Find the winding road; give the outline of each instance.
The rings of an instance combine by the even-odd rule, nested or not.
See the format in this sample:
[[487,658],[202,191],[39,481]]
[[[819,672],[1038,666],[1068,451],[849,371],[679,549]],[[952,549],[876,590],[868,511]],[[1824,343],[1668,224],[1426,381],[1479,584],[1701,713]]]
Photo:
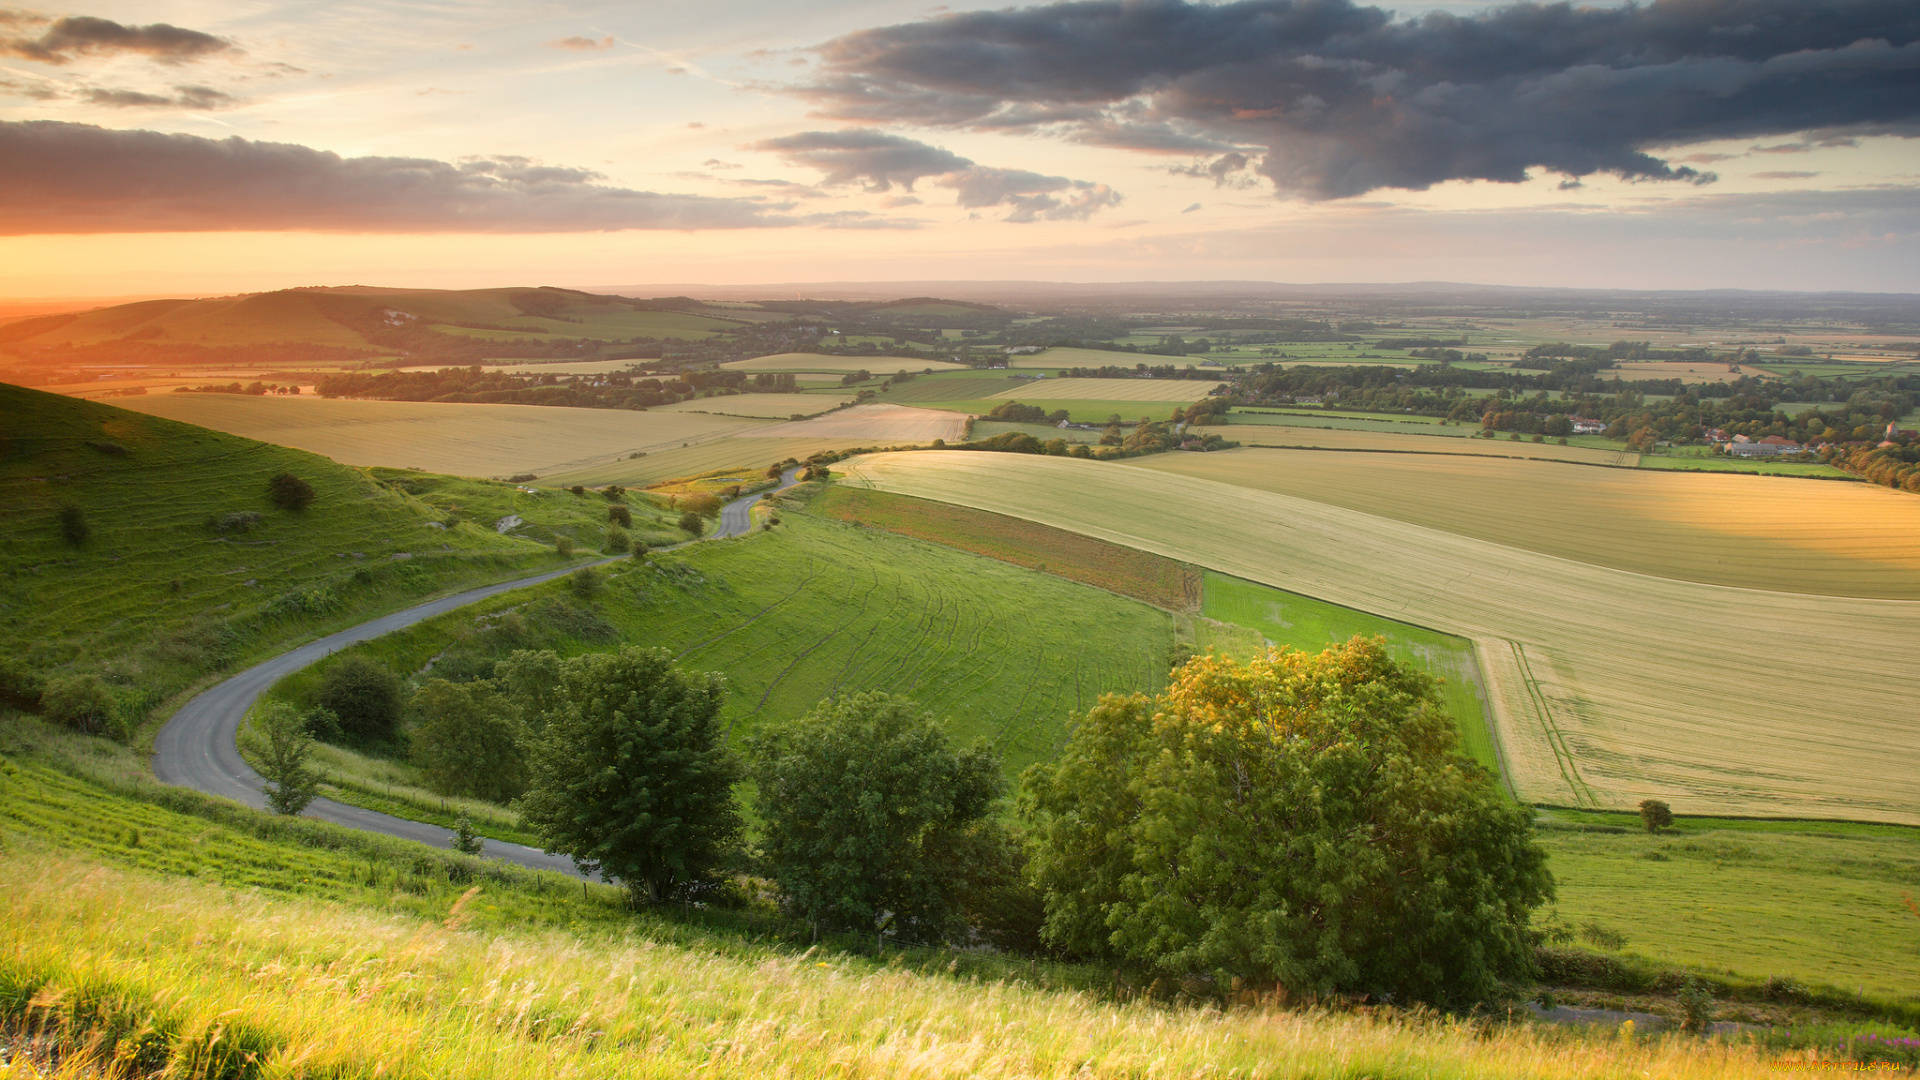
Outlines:
[[[278,680],[340,650],[496,595],[549,582],[578,568],[570,567],[438,598],[312,641],[236,674],[193,698],[174,714],[156,737],[151,765],[156,779],[265,809],[261,778],[242,758],[237,748],[238,729],[257,698]],[[446,848],[451,846],[451,835],[444,827],[405,819],[326,799],[317,799],[305,810],[305,816],[352,828]],[[711,540],[742,536],[752,531],[751,508],[768,493],[786,490],[798,482],[799,469],[789,469],[775,489],[727,502]],[[580,876],[569,858],[526,846],[488,839],[483,853],[526,867]]]

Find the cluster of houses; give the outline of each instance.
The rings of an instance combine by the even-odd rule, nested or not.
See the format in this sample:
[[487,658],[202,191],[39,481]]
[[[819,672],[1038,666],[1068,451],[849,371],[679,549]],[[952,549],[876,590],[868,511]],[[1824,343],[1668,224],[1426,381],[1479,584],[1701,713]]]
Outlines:
[[1735,435],[1727,439],[1723,430],[1713,429],[1707,433],[1708,439],[1723,446],[1726,453],[1731,456],[1747,458],[1772,457],[1804,453],[1805,447],[1795,441],[1779,436],[1767,436],[1757,440],[1744,435]]

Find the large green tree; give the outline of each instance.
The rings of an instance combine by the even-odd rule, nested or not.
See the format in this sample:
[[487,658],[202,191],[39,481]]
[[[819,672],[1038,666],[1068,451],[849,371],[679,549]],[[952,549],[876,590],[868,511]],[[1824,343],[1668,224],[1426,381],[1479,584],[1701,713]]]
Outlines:
[[479,798],[504,803],[518,797],[525,788],[525,732],[514,707],[485,681],[459,683],[431,678],[414,693],[411,705],[420,718],[409,736],[413,760],[422,767],[429,787],[438,794]]
[[824,701],[800,719],[764,728],[753,744],[758,813],[764,822],[763,846],[769,870],[796,912],[815,924],[901,934],[924,941],[938,940],[960,928],[971,861],[990,840],[981,833],[1003,786],[997,758],[983,746],[956,751],[938,724],[911,700],[883,693],[863,693]]
[[1190,661],[1159,698],[1107,698],[1079,722],[1059,762],[1030,770],[1022,806],[1032,821],[1031,874],[1046,896],[1048,940],[1067,949],[1171,975],[1206,974],[1305,993],[1359,992],[1452,1006],[1486,998],[1502,977],[1525,974],[1530,962],[1528,919],[1554,888],[1525,809],[1505,800],[1486,771],[1455,751],[1456,734],[1428,675],[1392,662],[1379,640],[1357,639],[1315,655],[1282,650],[1245,666],[1208,656]]
[[725,690],[718,674],[679,671],[665,650],[628,647],[617,652],[576,657],[561,662],[544,725],[529,749],[529,786],[521,804],[524,823],[543,838],[547,852],[568,854],[582,871],[620,880],[639,898],[654,902],[682,895],[707,880],[737,839],[741,822],[731,794],[740,769],[725,746],[717,721]]

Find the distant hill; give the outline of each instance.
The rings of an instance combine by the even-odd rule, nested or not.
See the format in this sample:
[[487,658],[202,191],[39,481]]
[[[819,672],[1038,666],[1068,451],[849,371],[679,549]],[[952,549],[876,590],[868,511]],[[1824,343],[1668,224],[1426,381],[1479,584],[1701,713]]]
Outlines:
[[94,309],[0,320],[0,364],[143,363],[351,360],[389,354],[452,362],[497,354],[540,355],[561,341],[634,342],[666,339],[697,340],[751,324],[750,313],[736,313],[683,297],[647,300],[545,287],[445,291],[352,286],[296,289],[218,298],[149,300]]

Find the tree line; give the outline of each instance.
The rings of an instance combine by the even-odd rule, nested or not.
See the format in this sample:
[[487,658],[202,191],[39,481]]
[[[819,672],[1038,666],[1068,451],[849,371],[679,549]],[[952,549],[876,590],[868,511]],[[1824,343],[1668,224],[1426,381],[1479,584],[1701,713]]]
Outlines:
[[[909,699],[875,691],[831,696],[802,716],[763,725],[736,755],[720,723],[725,677],[678,668],[665,650],[633,647],[563,659],[551,651],[516,651],[466,683],[430,677],[414,693],[416,745],[436,783],[497,800],[512,798],[524,825],[582,870],[625,885],[636,903],[746,904],[748,886],[770,887],[782,911],[815,927],[916,943],[947,943],[1110,963],[1141,982],[1285,988],[1303,996],[1348,993],[1456,1007],[1488,998],[1501,980],[1527,976],[1537,938],[1529,917],[1554,891],[1526,809],[1504,800],[1486,771],[1461,754],[1433,678],[1388,658],[1381,640],[1358,638],[1315,655],[1280,649],[1245,665],[1210,655],[1186,661],[1159,695],[1109,695],[1073,722],[1064,752],[1009,787],[990,745],[955,746],[936,719]],[[293,813],[312,777],[304,756],[316,724],[363,732],[366,708],[393,709],[399,681],[360,658],[333,667],[315,714],[275,703],[255,720],[274,805]],[[753,828],[738,794],[750,779]]]

